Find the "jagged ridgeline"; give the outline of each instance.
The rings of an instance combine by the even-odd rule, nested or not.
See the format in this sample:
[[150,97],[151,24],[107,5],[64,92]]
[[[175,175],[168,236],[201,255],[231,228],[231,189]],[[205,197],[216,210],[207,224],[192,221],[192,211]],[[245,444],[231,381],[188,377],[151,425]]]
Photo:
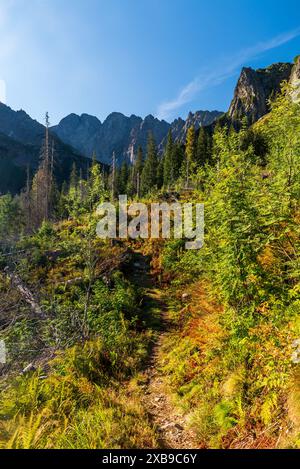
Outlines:
[[95,151],[99,161],[110,164],[113,152],[115,152],[117,158],[117,162],[120,166],[124,160],[133,162],[139,146],[145,152],[147,145],[148,134],[151,132],[159,149],[162,150],[165,146],[169,130],[171,130],[173,139],[184,144],[188,128],[193,125],[197,129],[202,126],[206,126],[211,124],[224,113],[216,111],[198,111],[189,114],[187,119],[185,120],[179,118],[170,124],[163,120],[159,120],[151,115],[149,115],[143,119],[134,115],[127,117],[120,113],[115,112],[109,115],[102,124],[97,118],[86,114],[79,115],[71,114],[66,117],[56,126],[52,128],[59,138],[71,145],[87,157]]

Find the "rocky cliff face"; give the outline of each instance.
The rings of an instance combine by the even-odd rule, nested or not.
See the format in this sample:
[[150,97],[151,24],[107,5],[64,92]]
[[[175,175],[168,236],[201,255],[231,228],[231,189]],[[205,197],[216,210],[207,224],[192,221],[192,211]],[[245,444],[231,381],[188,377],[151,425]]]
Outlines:
[[291,98],[292,96],[293,101],[299,103],[300,101],[300,54],[299,56],[295,58],[295,62],[290,78],[289,83],[292,87],[293,89],[291,93]]
[[229,118],[234,121],[240,120],[246,115],[250,124],[255,122],[269,111],[269,106],[268,101],[272,96],[280,91],[280,85],[283,80],[289,80],[292,72],[293,65],[289,63],[278,63],[264,69],[255,70],[251,68],[243,68],[234,93],[234,97],[231,103],[228,113]]
[[52,131],[62,140],[71,145],[87,157],[91,157],[94,151],[96,152],[97,160],[110,164],[113,152],[115,152],[118,164],[125,160],[132,161],[139,145],[145,150],[146,148],[148,135],[151,130],[159,149],[162,149],[169,129],[171,129],[174,139],[178,141],[184,141],[189,126],[194,125],[197,129],[202,125],[209,125],[223,113],[216,111],[199,111],[195,113],[190,113],[186,121],[180,118],[170,124],[163,120],[159,120],[151,115],[146,116],[144,119],[134,115],[127,117],[120,113],[115,112],[109,115],[102,124],[96,117],[85,114],[79,116],[72,114],[63,119],[57,126],[52,127]]

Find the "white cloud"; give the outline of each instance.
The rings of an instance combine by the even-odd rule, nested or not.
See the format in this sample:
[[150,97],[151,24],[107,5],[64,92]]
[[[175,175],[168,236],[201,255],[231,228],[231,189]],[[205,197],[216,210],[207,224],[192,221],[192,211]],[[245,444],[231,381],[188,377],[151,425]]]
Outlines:
[[191,101],[194,96],[201,88],[201,84],[199,76],[185,86],[173,100],[167,101],[162,103],[158,108],[157,114],[160,119],[168,118],[172,113],[175,110],[179,108],[186,103]]
[[244,63],[257,56],[267,51],[278,47],[292,40],[300,35],[300,27],[298,29],[279,35],[267,41],[259,43],[253,46],[240,51],[237,55],[227,59],[225,64],[222,68],[214,66],[213,71],[204,71],[192,80],[180,90],[176,97],[170,100],[162,102],[158,107],[157,112],[157,117],[161,119],[167,119],[173,116],[174,112],[179,109],[184,105],[192,101],[196,94],[203,90],[219,84],[223,82],[228,78],[237,72],[237,71]]

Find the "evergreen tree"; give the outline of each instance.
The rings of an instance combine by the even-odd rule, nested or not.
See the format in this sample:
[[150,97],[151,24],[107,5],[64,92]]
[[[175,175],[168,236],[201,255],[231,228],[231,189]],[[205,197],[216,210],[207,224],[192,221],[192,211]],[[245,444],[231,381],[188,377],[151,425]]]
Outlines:
[[159,160],[157,171],[157,186],[160,190],[164,184],[164,156],[163,154]]
[[116,166],[114,173],[115,171],[114,193],[116,198],[119,194],[121,194],[121,190],[120,190],[122,185],[121,180],[121,168]]
[[190,176],[192,172],[193,163],[195,160],[195,130],[194,126],[191,126],[188,130],[187,134],[186,143],[185,156],[186,154],[186,168],[185,173],[186,187],[188,187],[189,186]]
[[62,185],[61,189],[59,193],[58,203],[57,206],[57,210],[58,218],[61,220],[65,218],[67,218],[68,214],[69,214],[66,206],[66,201],[68,193],[68,186],[66,181],[64,181]]
[[119,178],[119,186],[118,188],[119,194],[126,194],[126,192],[129,176],[129,170],[128,165],[126,161],[125,160],[122,164],[120,171]]
[[0,196],[0,240],[1,242],[0,247],[8,246],[16,237],[16,239],[20,236],[21,222],[21,217],[20,208],[16,198],[14,198],[9,194],[5,194],[7,195]]
[[76,187],[78,183],[78,176],[77,172],[76,163],[74,162],[72,166],[72,168],[70,176],[70,187]]
[[150,131],[149,133],[147,147],[147,153],[146,158],[143,169],[141,179],[141,193],[146,194],[153,190],[157,185],[157,176],[158,162],[157,151],[155,141],[152,133]]
[[199,166],[204,166],[209,160],[209,147],[208,136],[206,131],[204,127],[201,127],[199,131],[198,140],[197,138],[196,157],[196,161]]
[[143,151],[141,146],[139,146],[138,149],[136,159],[134,165],[133,178],[133,182],[135,189],[136,193],[138,196],[140,195],[141,177],[143,169],[144,164],[143,157]]
[[[98,204],[103,200],[106,194],[103,175],[101,170],[101,166],[98,162],[94,161],[90,170],[90,176],[88,185],[89,189],[88,194],[88,198],[89,206],[91,210],[95,209]],[[78,190],[79,201],[80,199],[80,194]]]
[[213,144],[213,138],[211,133],[209,132],[207,132],[207,150],[208,162],[211,166],[212,162],[212,158]]
[[[220,144],[219,140],[220,139],[215,137],[218,136],[223,135],[222,131],[223,127],[221,125],[219,121],[218,121],[214,129],[211,146],[211,163],[218,168],[219,162],[219,154],[224,143]],[[226,127],[223,128],[227,129]]]
[[173,145],[173,159],[172,157],[173,165],[173,176],[174,182],[179,178],[183,164],[185,158],[185,154],[184,147],[182,144],[175,142]]
[[28,165],[27,167],[27,172],[26,185],[23,191],[21,192],[20,197],[20,207],[22,211],[24,218],[25,232],[28,233],[31,231],[32,225],[32,208],[31,195],[31,191],[30,170]]
[[110,169],[109,180],[109,185],[111,193],[111,197],[112,201],[114,200],[118,192],[118,186],[117,188],[118,182],[118,169],[116,165],[116,159],[115,152],[113,152],[112,157],[112,164]]
[[130,197],[134,196],[136,192],[135,181],[136,183],[135,176],[135,169],[134,164],[128,167],[128,178],[127,182],[126,189],[125,193]]
[[171,130],[169,130],[167,140],[167,142],[164,154],[163,180],[164,186],[168,188],[174,183],[174,147],[172,135]]
[[135,168],[136,172],[141,174],[143,169],[143,151],[141,146],[138,147],[138,149],[135,164]]

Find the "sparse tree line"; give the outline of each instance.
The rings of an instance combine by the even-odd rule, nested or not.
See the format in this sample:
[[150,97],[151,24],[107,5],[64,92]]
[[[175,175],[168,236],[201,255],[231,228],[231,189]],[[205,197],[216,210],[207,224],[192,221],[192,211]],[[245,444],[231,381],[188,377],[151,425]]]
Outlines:
[[4,243],[18,234],[34,232],[45,221],[62,219],[92,210],[102,199],[115,198],[120,194],[126,194],[132,198],[143,197],[161,190],[171,190],[178,186],[184,187],[189,185],[193,175],[197,169],[212,163],[213,143],[211,132],[202,127],[197,133],[192,126],[188,131],[185,145],[174,141],[170,130],[163,153],[159,154],[153,135],[149,131],[146,152],[139,145],[132,163],[125,161],[118,167],[114,154],[110,170],[102,166],[96,159],[96,154],[92,156],[91,163],[85,174],[73,164],[72,170],[68,181],[64,181],[60,188],[56,182],[54,173],[55,161],[55,147],[49,131],[49,117],[46,113],[45,137],[41,150],[39,167],[32,178],[28,167],[26,186],[20,194],[14,197],[9,194],[0,197],[0,237]]
[[267,151],[267,141],[263,135],[249,127],[246,118],[242,123],[238,132],[224,120],[219,120],[214,126],[202,127],[197,131],[193,125],[188,129],[185,144],[175,141],[170,130],[163,151],[158,150],[153,134],[149,132],[146,150],[139,146],[131,163],[125,160],[118,166],[115,152],[112,156],[112,163],[110,169],[97,161],[96,153],[93,155],[85,171],[73,164],[69,178],[59,185],[55,177],[55,146],[49,130],[49,116],[46,112],[45,127],[45,136],[41,149],[39,166],[33,177],[28,167],[26,187],[19,194],[13,197],[9,193],[0,197],[0,246],[6,250],[21,236],[33,233],[46,221],[57,221],[71,217],[75,218],[81,214],[92,212],[102,200],[115,200],[119,194],[127,194],[128,198],[136,199],[154,196],[161,193],[191,189],[203,190],[210,168],[218,168],[219,143],[217,137],[222,128],[229,135],[240,135],[242,150],[252,146],[263,167],[265,163],[264,158]]

